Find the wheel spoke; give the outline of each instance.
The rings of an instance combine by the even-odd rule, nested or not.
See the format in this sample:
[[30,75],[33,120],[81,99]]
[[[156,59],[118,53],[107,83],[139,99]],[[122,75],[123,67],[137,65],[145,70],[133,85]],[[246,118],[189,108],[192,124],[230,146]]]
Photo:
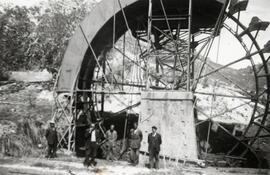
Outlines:
[[[262,71],[260,70],[263,70],[264,66],[265,66],[264,63],[260,66],[260,67],[256,73],[258,74]],[[270,56],[265,60],[265,64],[268,64],[269,59],[270,61]]]
[[[106,59],[106,63],[108,67],[111,74],[111,73],[115,82],[114,82],[114,84],[116,84],[119,85],[119,84],[112,70],[111,66],[110,65],[107,59]],[[118,86],[119,90],[122,89]],[[112,82],[113,83],[113,82]]]
[[258,51],[257,51],[249,55],[243,57],[239,59],[229,63],[214,70],[205,74],[204,75],[197,78],[196,79],[197,81],[203,78],[211,75],[230,66],[244,60],[249,58],[259,53],[261,50],[260,50]]
[[218,114],[211,116],[209,116],[206,114],[201,110],[196,107],[195,107],[198,111],[199,112],[208,118],[209,119],[201,121],[197,123],[196,122],[196,126],[201,124],[209,120],[211,120],[215,118],[220,117],[226,113],[228,112],[232,112],[232,111],[237,109],[243,106],[248,105],[253,101],[248,102],[243,104],[242,104],[230,109],[228,109]]
[[195,94],[206,95],[214,96],[223,97],[232,98],[245,99],[250,100],[254,100],[254,99],[247,97],[243,96],[231,95],[224,94],[214,93],[200,92],[196,92],[195,90]]
[[[252,97],[252,95],[244,89],[241,87],[235,82],[231,79],[226,76],[221,72],[218,71],[217,73],[231,83],[246,94],[247,95],[251,97]],[[216,69],[212,66],[207,62],[206,61],[206,65],[212,69],[212,70]],[[202,60],[198,58],[199,61],[203,61]]]
[[172,38],[173,36],[172,31],[169,23],[165,8],[164,7],[163,0],[160,0],[160,5],[161,3],[162,10],[164,14],[165,19],[167,24],[167,26],[171,35]]

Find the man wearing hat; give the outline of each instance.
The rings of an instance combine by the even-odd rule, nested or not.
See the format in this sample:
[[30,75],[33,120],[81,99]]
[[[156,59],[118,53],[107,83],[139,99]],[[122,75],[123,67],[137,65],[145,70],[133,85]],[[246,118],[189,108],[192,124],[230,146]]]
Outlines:
[[[91,123],[89,128],[87,130],[86,128],[85,136],[86,140],[85,147],[86,147],[85,156],[84,165],[88,167],[89,165],[92,166],[96,166],[97,162],[95,160],[97,154],[98,144],[100,137],[100,133],[98,129],[97,129],[95,124],[93,123]],[[92,160],[89,160],[90,159]]]
[[58,140],[57,133],[55,126],[55,123],[52,119],[49,123],[49,127],[46,131],[45,136],[47,140],[48,148],[48,152],[46,157],[48,158],[52,158],[56,157],[56,152]]
[[150,168],[154,168],[158,169],[159,167],[159,158],[160,146],[162,143],[161,135],[160,134],[156,132],[158,127],[154,126],[152,128],[152,134],[151,132],[148,136],[148,142],[149,146],[148,148],[149,154],[149,158]]

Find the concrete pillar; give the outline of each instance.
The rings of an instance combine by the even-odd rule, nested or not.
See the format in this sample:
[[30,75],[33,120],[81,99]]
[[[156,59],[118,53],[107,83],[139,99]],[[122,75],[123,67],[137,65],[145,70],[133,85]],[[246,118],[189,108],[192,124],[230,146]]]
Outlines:
[[148,152],[148,146],[147,139],[148,135],[151,131],[151,128],[154,124],[158,128],[157,132],[161,134],[163,142],[161,146],[161,150],[160,154],[171,158],[189,160],[198,160],[197,147],[196,137],[195,130],[194,115],[193,100],[193,94],[190,92],[168,91],[148,91],[146,92],[142,92],[141,99],[141,113],[139,121],[139,127],[143,133],[143,138],[141,150]]

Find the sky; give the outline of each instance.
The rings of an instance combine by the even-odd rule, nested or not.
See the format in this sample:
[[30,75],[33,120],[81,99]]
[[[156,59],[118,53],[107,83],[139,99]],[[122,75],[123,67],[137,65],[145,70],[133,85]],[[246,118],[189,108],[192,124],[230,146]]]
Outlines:
[[[220,40],[219,42],[219,38],[216,39],[210,52],[209,56],[211,59],[213,61],[223,65],[227,64],[246,55],[246,54],[243,49],[240,45],[236,38],[232,36],[229,32],[223,29],[222,31],[223,31],[220,36]],[[249,0],[248,6],[246,10],[246,11],[241,12],[240,21],[242,23],[246,26],[248,26],[252,17],[255,16],[259,17],[262,21],[269,21],[270,23],[270,15],[269,11],[270,7],[270,0]],[[257,41],[262,48],[270,39],[270,25],[267,30],[259,32],[259,34],[257,38]],[[240,69],[238,68],[243,68],[251,65],[249,61],[244,61],[234,65],[230,67]],[[255,63],[260,63],[260,60],[258,56],[256,57],[255,55],[254,60]],[[248,48],[250,48],[251,43],[247,42],[246,43]],[[264,54],[267,58],[270,54]],[[229,23],[231,26],[235,26],[233,24]],[[247,41],[246,38],[244,38],[244,41]],[[253,35],[255,35],[255,32],[253,32]],[[217,43],[220,42],[220,44]]]
[[[226,64],[236,59],[243,57],[245,53],[243,49],[240,46],[240,45],[232,35],[227,32],[223,32],[220,39],[216,39],[212,48],[208,56],[214,61],[220,64]],[[270,21],[270,11],[269,13],[270,5],[270,0],[250,0],[248,5],[247,10],[241,13],[240,21],[247,27],[252,17],[255,16],[259,17],[263,21]],[[1,2],[11,3],[15,5],[20,5],[20,6],[24,5],[29,7],[30,6],[36,5],[47,0],[1,0]],[[258,42],[261,47],[270,39],[270,26],[266,31],[260,32],[257,39]],[[234,65],[233,68],[242,68],[251,64],[249,63],[241,62],[241,63]],[[252,43],[247,43],[248,49]],[[255,60],[255,62],[260,63]]]
[[36,5],[37,4],[43,1],[46,1],[44,0],[0,0],[3,2],[10,3],[16,5],[22,6],[24,5],[29,7],[30,6]]

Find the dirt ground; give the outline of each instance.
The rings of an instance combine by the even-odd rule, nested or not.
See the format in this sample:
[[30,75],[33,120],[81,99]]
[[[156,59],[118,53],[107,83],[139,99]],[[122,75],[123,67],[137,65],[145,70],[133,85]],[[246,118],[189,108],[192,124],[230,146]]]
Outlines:
[[254,174],[263,175],[270,175],[270,170],[262,169],[256,169],[234,168],[219,168],[211,167],[201,168],[190,165],[176,164],[170,166],[164,167],[158,170],[151,170],[142,165],[134,166],[129,165],[127,162],[121,161],[117,161],[111,162],[99,159],[97,160],[98,164],[95,168],[90,167],[88,168],[84,167],[82,163],[84,158],[78,158],[71,156],[60,156],[56,159],[34,158],[23,158],[17,159],[6,157],[0,158],[0,175],[22,174],[37,175],[37,174],[44,175],[90,175],[94,174],[109,175],[218,175],[256,175]]

